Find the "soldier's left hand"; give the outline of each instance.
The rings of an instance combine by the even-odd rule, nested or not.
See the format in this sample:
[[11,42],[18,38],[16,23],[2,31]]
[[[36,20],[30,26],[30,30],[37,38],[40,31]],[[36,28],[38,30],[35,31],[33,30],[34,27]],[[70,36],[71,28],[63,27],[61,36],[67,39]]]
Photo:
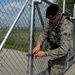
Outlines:
[[44,57],[45,56],[45,52],[43,51],[39,51],[39,52],[35,54],[35,56],[40,57]]

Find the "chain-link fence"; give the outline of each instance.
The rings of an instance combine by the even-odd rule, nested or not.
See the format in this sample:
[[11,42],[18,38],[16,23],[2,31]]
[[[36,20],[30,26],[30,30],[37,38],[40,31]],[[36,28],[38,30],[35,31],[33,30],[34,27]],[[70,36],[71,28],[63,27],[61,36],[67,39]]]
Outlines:
[[[28,0],[0,0],[0,48],[3,42],[3,40],[7,40],[6,41],[1,50],[0,51],[0,75],[27,75],[26,72],[28,70],[27,66],[28,66],[27,62],[28,64],[28,57],[26,55],[29,49],[29,33],[30,29],[29,31],[30,25],[30,16],[31,10],[30,1]],[[9,32],[10,30],[10,29],[13,25],[13,28],[11,32]],[[10,34],[7,39],[7,37],[5,37],[9,34],[7,33],[11,33]]]
[[[34,19],[33,17],[34,21],[33,32],[34,35],[31,37],[34,38],[30,40],[31,33],[30,28],[31,30],[31,19],[32,19],[31,17],[32,13],[31,15],[32,9],[31,11],[32,7],[32,0],[1,0],[0,3],[0,75],[28,75],[26,74],[32,75],[32,74],[27,73],[29,72],[29,68],[28,65],[29,67],[28,61],[30,64],[32,65],[30,65],[33,70],[33,75],[47,75],[48,74],[47,71],[47,67],[48,67],[47,63],[47,59],[46,57],[42,58],[37,58],[39,57],[35,58],[37,57],[32,58],[33,65],[31,64],[29,58],[28,60],[27,54],[29,54],[30,45],[29,45],[31,40],[34,41],[34,45],[36,45],[37,40],[40,33],[44,25],[46,25],[45,21],[46,19],[45,15],[46,11],[45,11],[48,6],[51,3],[48,1],[43,0],[41,4],[36,3],[33,5],[34,11]],[[46,45],[43,45],[44,49]],[[29,56],[31,57],[31,53]]]
[[[43,24],[44,23],[45,26],[46,24],[45,22],[46,20],[45,16],[46,18],[45,13],[46,9],[48,6],[49,5],[48,2],[42,2],[42,4],[39,4],[35,6],[35,17],[36,15],[35,20],[35,42],[36,42],[41,31],[43,27]],[[34,75],[48,75],[47,69],[48,67],[47,63],[48,65],[48,61],[46,57],[43,58],[35,58],[34,63],[34,69],[33,67],[34,73],[33,71]],[[68,59],[66,66],[65,67],[65,71],[68,67],[69,69],[69,66],[70,64],[71,66],[74,61],[74,57],[71,57],[73,58],[69,61]],[[72,16],[73,14],[72,13],[74,12],[70,12],[66,11],[67,15]],[[70,53],[68,57],[71,56],[74,52],[75,54],[75,52],[74,48],[71,53]],[[44,47],[43,50],[45,49],[45,46],[47,50],[47,48],[46,44],[43,44],[42,48],[43,47]],[[42,22],[39,16],[39,14],[41,14],[43,21],[43,23]],[[72,20],[74,25],[75,25],[75,21],[74,23],[75,20]],[[60,8],[64,8],[62,7],[64,6],[60,7]],[[38,12],[40,9],[40,13]],[[73,6],[72,9],[73,11]],[[73,4],[74,4],[74,3],[73,2]],[[67,4],[66,5],[67,7]],[[67,9],[67,8],[66,7],[66,9]],[[37,13],[38,13],[38,14],[37,15]],[[41,26],[41,27],[40,28],[40,26]],[[74,35],[75,35],[75,34],[74,33]]]
[[[37,41],[40,34],[42,30],[42,28],[46,25],[45,21],[46,23],[46,14],[45,16],[46,12],[46,8],[50,5],[45,2],[42,2],[42,4],[35,4],[35,24],[34,22],[35,28],[35,30],[34,37],[35,35],[34,40],[35,38],[34,42],[35,40],[35,45]],[[34,63],[33,71],[33,75],[46,75],[47,73],[47,71],[46,71],[48,67],[47,63],[48,65],[47,60],[47,58],[46,57],[42,58],[37,58],[39,57],[35,58],[37,57],[34,58],[34,62],[33,65]],[[46,45],[44,43],[42,47],[44,48],[42,49],[44,49]]]

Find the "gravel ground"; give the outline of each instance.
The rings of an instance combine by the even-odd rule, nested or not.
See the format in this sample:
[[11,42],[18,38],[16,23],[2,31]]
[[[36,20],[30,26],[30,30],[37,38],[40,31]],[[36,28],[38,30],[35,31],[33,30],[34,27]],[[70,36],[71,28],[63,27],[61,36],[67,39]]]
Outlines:
[[68,70],[64,75],[75,75],[75,62]]

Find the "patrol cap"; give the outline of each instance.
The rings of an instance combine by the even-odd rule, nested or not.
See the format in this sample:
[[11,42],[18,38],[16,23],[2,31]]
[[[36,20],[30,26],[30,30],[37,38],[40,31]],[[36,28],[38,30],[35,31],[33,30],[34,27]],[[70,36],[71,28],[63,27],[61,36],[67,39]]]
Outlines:
[[46,18],[50,18],[48,17],[50,16],[54,17],[58,12],[59,10],[59,6],[55,4],[51,4],[46,10]]

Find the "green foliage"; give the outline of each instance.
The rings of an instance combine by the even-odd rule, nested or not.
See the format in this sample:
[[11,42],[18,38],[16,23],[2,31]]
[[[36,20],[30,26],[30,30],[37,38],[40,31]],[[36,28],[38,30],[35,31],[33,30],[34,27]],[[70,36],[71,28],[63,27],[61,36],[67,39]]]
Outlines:
[[[66,2],[67,3],[72,4],[70,3],[74,4],[75,2],[75,0],[65,0]],[[63,0],[58,0],[56,1],[60,4],[63,3]]]
[[[73,8],[75,1],[75,0],[65,0],[66,2],[66,10],[70,11],[69,12],[73,13]],[[63,0],[57,0],[58,5],[62,8],[63,4]]]

